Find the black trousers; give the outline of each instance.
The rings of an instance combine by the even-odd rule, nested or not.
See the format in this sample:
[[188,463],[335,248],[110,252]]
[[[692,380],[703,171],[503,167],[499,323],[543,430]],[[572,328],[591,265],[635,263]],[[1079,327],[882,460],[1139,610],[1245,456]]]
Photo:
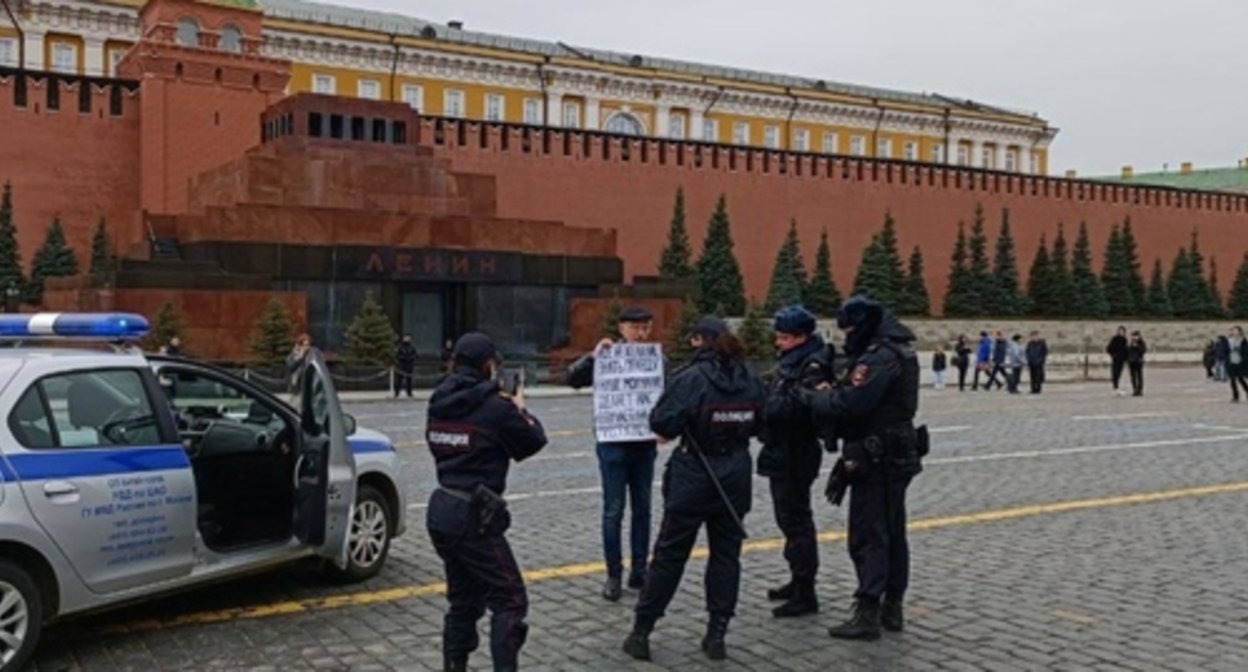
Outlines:
[[785,538],[784,557],[788,564],[793,582],[797,584],[805,583],[814,585],[819,565],[818,547],[811,503],[811,488],[814,481],[804,478],[791,479],[774,477],[769,480],[776,522]]
[[1242,386],[1247,397],[1248,395],[1248,372],[1236,369],[1230,373],[1229,378],[1233,396],[1233,400],[1238,401],[1239,397],[1239,389],[1237,385]]
[[443,652],[446,657],[464,659],[479,646],[477,624],[487,607],[491,612],[490,647],[495,669],[516,669],[520,651],[527,638],[528,627],[525,621],[528,609],[526,588],[508,542],[504,536],[458,538],[454,535],[430,531],[434,545],[445,566],[447,582],[447,598],[451,606],[444,619]]
[[734,519],[732,509],[743,521],[751,500],[752,461],[748,450],[740,450],[731,454],[707,457],[733,508],[719,494],[697,455],[682,447],[674,452],[667,465],[663,478],[664,514],[644,584],[635,609],[638,618],[654,621],[661,618],[679,586],[685,568],[702,525],[706,527],[709,552],[704,581],[706,608],[711,617],[727,620],[734,616],[739,594],[740,574],[740,554],[745,532]]
[[414,375],[414,369],[401,366],[395,370],[394,387],[394,393],[396,397],[399,396],[401,390],[405,390],[408,397],[412,397],[412,386]]
[[1125,364],[1125,360],[1115,358],[1111,360],[1111,374],[1113,389],[1118,391]]
[[910,556],[906,528],[906,490],[911,479],[894,477],[887,482],[881,479],[851,485],[848,532],[849,553],[857,574],[858,584],[854,598],[877,602],[884,597],[896,601],[901,601],[908,587],[910,563]]
[[[1005,387],[1010,380],[1010,376],[1003,364],[993,364],[989,378],[985,385],[985,389],[990,390],[994,382],[1000,387]],[[996,379],[999,373],[1001,376],[1001,380]]]
[[1144,366],[1144,362],[1133,362],[1128,364],[1133,393],[1134,395],[1138,396],[1143,394],[1144,384],[1143,372]]
[[960,391],[965,389],[965,386],[968,366],[958,366],[958,386]]
[[1029,373],[1030,391],[1033,393],[1041,393],[1045,378],[1045,368],[1043,364],[1028,364]]

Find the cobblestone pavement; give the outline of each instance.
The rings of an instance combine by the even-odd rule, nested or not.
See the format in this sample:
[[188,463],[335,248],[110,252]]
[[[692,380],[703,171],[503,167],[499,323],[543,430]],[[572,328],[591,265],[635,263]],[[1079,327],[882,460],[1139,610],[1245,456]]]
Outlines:
[[[654,664],[632,663],[618,648],[631,622],[634,592],[615,605],[601,600],[598,479],[585,398],[533,400],[532,408],[545,421],[553,442],[538,458],[514,468],[510,488],[515,524],[509,536],[529,577],[532,629],[521,663],[526,669],[1047,670],[1248,670],[1248,549],[1242,516],[1248,498],[1248,404],[1231,404],[1226,385],[1207,382],[1194,370],[1154,370],[1143,398],[1115,397],[1106,382],[1051,385],[1042,396],[925,390],[921,415],[934,431],[934,450],[910,492],[914,566],[906,632],[868,644],[834,642],[824,631],[844,615],[853,587],[843,536],[846,512],[821,503],[816,512],[823,535],[820,593],[823,610],[817,617],[781,622],[771,619],[764,591],[787,578],[764,481],[757,480],[743,565],[742,602],[729,634],[729,662],[711,666],[698,649],[704,621],[700,560],[691,561],[681,590],[653,636]],[[37,654],[36,670],[329,670],[438,669],[443,600],[441,567],[423,531],[424,502],[433,486],[431,461],[420,441],[425,406],[417,401],[354,406],[360,423],[387,432],[400,444],[410,485],[411,529],[395,544],[385,573],[363,586],[326,586],[311,568],[294,568],[54,626]],[[488,650],[471,660],[476,669],[489,669]]]

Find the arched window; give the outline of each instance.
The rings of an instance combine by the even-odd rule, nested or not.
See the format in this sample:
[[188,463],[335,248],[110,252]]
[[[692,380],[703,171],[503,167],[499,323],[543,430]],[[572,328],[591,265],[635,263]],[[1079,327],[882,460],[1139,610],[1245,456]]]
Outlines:
[[609,118],[604,126],[604,130],[609,133],[625,135],[644,135],[645,131],[641,122],[635,117],[627,113],[616,113]]
[[177,21],[176,28],[176,41],[179,45],[195,47],[199,45],[199,25],[193,18],[182,18]]
[[220,30],[218,44],[219,51],[238,53],[242,51],[242,35],[240,30],[236,27],[232,25],[226,25]]

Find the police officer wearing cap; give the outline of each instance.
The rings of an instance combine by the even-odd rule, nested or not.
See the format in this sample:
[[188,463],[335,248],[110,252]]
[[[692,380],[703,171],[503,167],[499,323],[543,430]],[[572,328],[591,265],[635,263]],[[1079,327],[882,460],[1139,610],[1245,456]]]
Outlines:
[[764,377],[768,390],[762,434],[763,447],[758,457],[758,474],[769,479],[776,521],[785,538],[784,556],[789,565],[790,579],[784,586],[768,591],[768,599],[784,602],[772,611],[776,618],[795,617],[817,613],[818,607],[815,585],[819,562],[816,531],[811,504],[811,487],[820,470],[822,450],[814,422],[798,395],[799,389],[812,390],[835,379],[827,345],[816,332],[816,317],[800,306],[790,306],[777,312],[773,321],[778,362],[776,369]]
[[701,527],[706,526],[710,551],[704,580],[709,623],[701,648],[712,661],[726,659],[725,634],[736,607],[740,580],[740,552],[745,533],[742,521],[751,504],[752,467],[749,449],[750,438],[756,435],[766,391],[744,365],[742,345],[721,319],[705,316],[697,322],[688,340],[696,350],[692,362],[674,373],[650,416],[650,426],[661,442],[680,440],[670,458],[663,476],[664,515],[648,573],[637,604],[633,629],[623,645],[624,651],[637,660],[650,659],[649,635],[673,598]]
[[880,638],[881,625],[892,632],[903,629],[902,601],[908,586],[910,557],[906,533],[906,490],[912,478],[921,471],[920,459],[927,449],[927,428],[916,428],[913,422],[918,406],[920,368],[913,346],[914,334],[880,304],[863,296],[853,296],[838,310],[837,325],[845,334],[845,352],[851,360],[847,381],[835,388],[808,396],[816,422],[834,424],[836,434],[843,440],[842,454],[829,479],[829,498],[839,503],[838,483],[847,484],[851,496],[848,527],[848,544],[858,581],[852,618],[828,631],[833,638],[873,640]]
[[[596,448],[603,493],[602,536],[607,576],[601,595],[608,601],[618,601],[622,594],[622,529],[626,500],[631,503],[630,544],[631,548],[630,569],[627,585],[632,589],[640,589],[645,579],[651,531],[651,503],[657,447],[655,440],[599,443]],[[629,306],[620,311],[616,327],[621,339],[627,343],[648,342],[652,325],[652,314],[642,307]],[[569,386],[578,389],[593,385],[595,355],[615,344],[612,338],[603,338],[593,352],[579,359],[569,368],[566,381]]]
[[510,462],[523,460],[536,454],[548,442],[541,423],[525,410],[523,390],[511,396],[502,391],[495,379],[501,359],[488,336],[476,332],[464,335],[453,345],[452,371],[441,380],[429,401],[426,438],[436,464],[439,487],[431,496],[427,512],[427,526],[432,541],[445,566],[449,612],[445,615],[443,637],[444,670],[451,671],[467,670],[467,658],[478,646],[477,622],[488,607],[491,612],[490,647],[495,670],[517,670],[519,652],[526,640],[528,603],[524,581],[504,534],[511,521],[503,498]]

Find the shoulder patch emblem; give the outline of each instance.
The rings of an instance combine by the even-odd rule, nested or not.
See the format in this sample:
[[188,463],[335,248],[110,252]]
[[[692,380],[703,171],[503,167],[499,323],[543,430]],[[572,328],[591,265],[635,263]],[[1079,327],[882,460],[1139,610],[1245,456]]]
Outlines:
[[863,364],[858,364],[854,369],[851,375],[850,381],[853,386],[860,386],[866,382],[868,371],[867,365]]

